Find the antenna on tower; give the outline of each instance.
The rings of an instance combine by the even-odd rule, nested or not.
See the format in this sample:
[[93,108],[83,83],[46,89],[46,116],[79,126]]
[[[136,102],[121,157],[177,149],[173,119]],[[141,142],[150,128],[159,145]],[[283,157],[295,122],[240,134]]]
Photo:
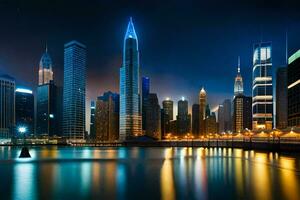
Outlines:
[[238,56],[238,73],[240,73],[240,56]]
[[47,43],[46,41],[45,49],[46,53],[48,52],[48,48]]
[[287,52],[285,52],[286,56],[286,60],[285,58],[286,62],[286,66],[288,63],[288,32],[286,28],[286,32],[285,39],[286,47],[285,51]]

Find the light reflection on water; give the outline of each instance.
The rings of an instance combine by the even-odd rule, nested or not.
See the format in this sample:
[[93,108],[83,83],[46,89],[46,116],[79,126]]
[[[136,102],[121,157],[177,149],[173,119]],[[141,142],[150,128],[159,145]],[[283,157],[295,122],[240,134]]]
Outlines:
[[250,151],[245,151],[241,149],[200,148],[89,148],[57,147],[50,147],[30,148],[32,159],[19,159],[20,148],[0,147],[0,195],[6,199],[85,199],[89,198],[98,199],[204,199],[300,199],[300,157],[296,154],[285,154]]

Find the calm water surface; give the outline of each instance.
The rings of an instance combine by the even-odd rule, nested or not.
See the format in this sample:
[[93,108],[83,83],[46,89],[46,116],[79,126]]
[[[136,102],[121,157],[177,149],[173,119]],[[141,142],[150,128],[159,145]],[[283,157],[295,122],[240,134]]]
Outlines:
[[267,153],[254,151],[244,151],[240,149],[202,148],[84,148],[62,147],[30,147],[31,159],[19,159],[20,148],[6,147],[0,147],[0,199],[122,199],[257,199],[290,199],[295,200],[300,199],[300,154]]

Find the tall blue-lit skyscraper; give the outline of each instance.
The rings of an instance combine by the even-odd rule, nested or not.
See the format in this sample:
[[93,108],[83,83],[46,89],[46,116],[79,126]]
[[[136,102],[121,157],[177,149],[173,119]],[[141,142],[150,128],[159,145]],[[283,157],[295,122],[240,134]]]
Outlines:
[[243,81],[240,70],[240,58],[238,58],[238,68],[237,72],[238,71],[237,75],[235,79],[234,88],[234,96],[243,95]]
[[262,43],[258,43],[254,45],[253,54],[253,77],[252,100],[252,104],[253,118],[252,122],[254,130],[263,129],[273,129],[273,100],[272,69],[272,57],[271,55],[272,51],[272,47],[270,42],[264,42]]
[[73,139],[83,139],[85,131],[85,108],[86,86],[86,46],[76,41],[72,41],[65,44],[64,47],[64,78],[63,101],[63,128],[64,136]]
[[140,102],[139,69],[139,60],[138,39],[133,25],[132,18],[130,18],[124,40],[123,53],[123,63],[120,69],[120,128],[119,132],[120,136],[119,139],[124,140],[130,136],[134,136],[141,135],[142,131],[142,122]]

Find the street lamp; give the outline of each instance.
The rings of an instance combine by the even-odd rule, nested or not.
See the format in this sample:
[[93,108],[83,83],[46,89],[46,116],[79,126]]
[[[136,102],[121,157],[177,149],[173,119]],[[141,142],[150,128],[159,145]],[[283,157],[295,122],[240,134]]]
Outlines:
[[25,145],[25,140],[27,129],[25,126],[21,126],[18,128],[18,132],[21,134],[23,134],[23,143],[24,147],[23,145],[19,158],[30,158],[31,156],[28,149]]

